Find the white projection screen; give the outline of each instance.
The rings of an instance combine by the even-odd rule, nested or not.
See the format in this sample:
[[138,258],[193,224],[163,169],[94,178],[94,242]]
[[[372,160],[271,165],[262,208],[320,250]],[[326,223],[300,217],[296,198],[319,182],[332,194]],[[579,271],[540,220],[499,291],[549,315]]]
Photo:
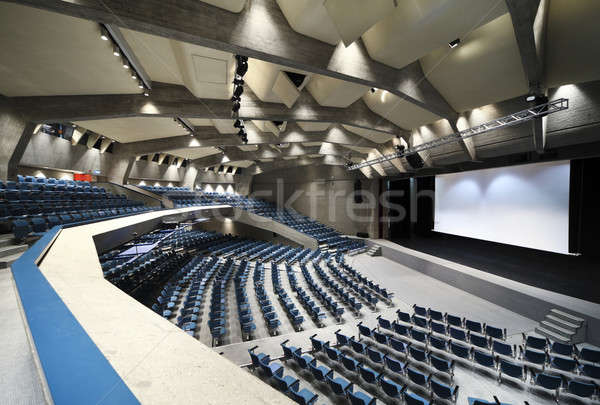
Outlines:
[[570,162],[561,161],[482,170],[435,176],[435,194],[434,231],[507,244],[566,254],[568,254]]

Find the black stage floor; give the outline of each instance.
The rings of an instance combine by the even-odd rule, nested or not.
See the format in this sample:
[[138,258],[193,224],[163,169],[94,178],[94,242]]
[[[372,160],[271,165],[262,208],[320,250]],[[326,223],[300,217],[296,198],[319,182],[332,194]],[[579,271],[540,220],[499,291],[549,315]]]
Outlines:
[[600,257],[590,257],[565,255],[507,245],[433,232],[431,236],[414,236],[409,239],[399,239],[394,242],[406,247],[468,266],[493,274],[544,289],[594,302],[600,304]]

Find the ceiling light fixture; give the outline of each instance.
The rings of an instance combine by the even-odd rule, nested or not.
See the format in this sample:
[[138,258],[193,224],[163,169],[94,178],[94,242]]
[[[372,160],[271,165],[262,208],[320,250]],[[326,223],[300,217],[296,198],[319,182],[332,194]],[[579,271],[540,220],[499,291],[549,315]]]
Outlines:
[[458,38],[448,43],[449,47],[452,49],[456,47],[460,44],[460,38]]
[[113,49],[113,55],[118,57],[119,55],[120,57],[120,52],[118,47],[116,46],[114,46]]
[[375,93],[377,90],[377,89],[373,87],[370,89],[371,93]]
[[532,102],[535,101],[536,96],[534,95],[529,95],[526,97],[526,101],[528,102]]
[[147,89],[146,91],[144,91],[143,95],[144,93],[144,96],[148,97],[149,95],[149,93]]
[[142,82],[140,81],[138,82],[138,86],[140,89],[144,89],[144,86]]
[[108,41],[109,39],[108,33],[106,29],[105,28],[101,26],[101,34],[100,38],[104,41]]

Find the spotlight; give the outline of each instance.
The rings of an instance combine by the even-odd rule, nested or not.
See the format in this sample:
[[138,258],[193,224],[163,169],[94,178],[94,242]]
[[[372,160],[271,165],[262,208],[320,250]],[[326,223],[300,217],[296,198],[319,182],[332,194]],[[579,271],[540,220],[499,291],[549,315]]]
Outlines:
[[233,93],[235,97],[240,97],[244,91],[244,90],[243,86],[236,86]]
[[240,128],[237,134],[238,136],[243,137],[247,134],[246,133],[244,129],[242,128]]
[[240,105],[239,101],[236,101],[233,103],[232,110],[235,114],[236,113],[238,112],[241,106]]
[[460,39],[458,38],[448,43],[449,47],[452,49],[456,47],[460,44]]
[[248,57],[247,56],[239,55],[235,55],[235,59],[236,59],[238,63],[243,63],[248,61]]
[[149,92],[147,90],[145,91],[144,91],[143,95],[144,93],[144,96],[148,97],[149,96]]
[[349,168],[354,164],[350,161],[349,160],[346,164],[346,167]]
[[373,87],[373,88],[370,89],[371,93],[375,93],[377,89]]
[[238,119],[237,118],[233,125],[236,128],[243,128],[244,126],[244,122],[242,120]]
[[128,63],[124,61],[123,64],[123,68],[125,69],[129,69],[129,65]]
[[405,150],[405,146],[400,144],[401,145],[395,145],[395,148],[398,153],[403,153]]
[[238,96],[235,96],[235,95],[231,97],[231,101],[234,102],[238,102],[238,104],[241,100],[242,99]]
[[120,57],[120,52],[118,47],[114,46],[116,47],[113,47],[113,55],[118,57],[119,55]]
[[140,81],[138,83],[138,87],[141,89],[145,88],[144,87],[143,83]]
[[101,27],[101,34],[100,38],[104,41],[107,41],[109,39],[107,30],[103,27]]
[[526,101],[528,102],[532,102],[535,101],[536,97],[535,95],[529,95],[526,97]]
[[243,86],[245,84],[244,80],[240,78],[241,79],[235,78],[233,82],[234,85],[239,85]]
[[138,79],[137,78],[137,76],[135,72],[133,70],[132,73],[131,78],[134,80]]
[[236,74],[239,76],[243,77],[246,73],[248,69],[248,65],[246,62],[242,63],[239,63],[238,61],[238,65],[236,69]]

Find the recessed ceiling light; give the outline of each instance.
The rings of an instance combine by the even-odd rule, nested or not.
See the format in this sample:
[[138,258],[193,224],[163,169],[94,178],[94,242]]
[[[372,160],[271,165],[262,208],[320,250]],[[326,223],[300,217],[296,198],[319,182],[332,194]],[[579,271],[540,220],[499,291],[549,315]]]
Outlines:
[[116,47],[114,47],[113,50],[113,55],[118,57],[119,55],[120,57],[120,52],[118,48]]
[[147,91],[146,91],[142,94],[144,94],[144,96],[148,97],[149,96],[149,92]]
[[139,82],[138,83],[138,87],[141,89],[145,88],[144,87],[143,83],[141,81]]
[[454,48],[458,46],[460,43],[460,39],[458,38],[454,40],[448,43],[448,44],[450,48]]
[[529,95],[526,97],[526,101],[528,102],[532,102],[535,101],[535,97],[536,99],[535,95]]

